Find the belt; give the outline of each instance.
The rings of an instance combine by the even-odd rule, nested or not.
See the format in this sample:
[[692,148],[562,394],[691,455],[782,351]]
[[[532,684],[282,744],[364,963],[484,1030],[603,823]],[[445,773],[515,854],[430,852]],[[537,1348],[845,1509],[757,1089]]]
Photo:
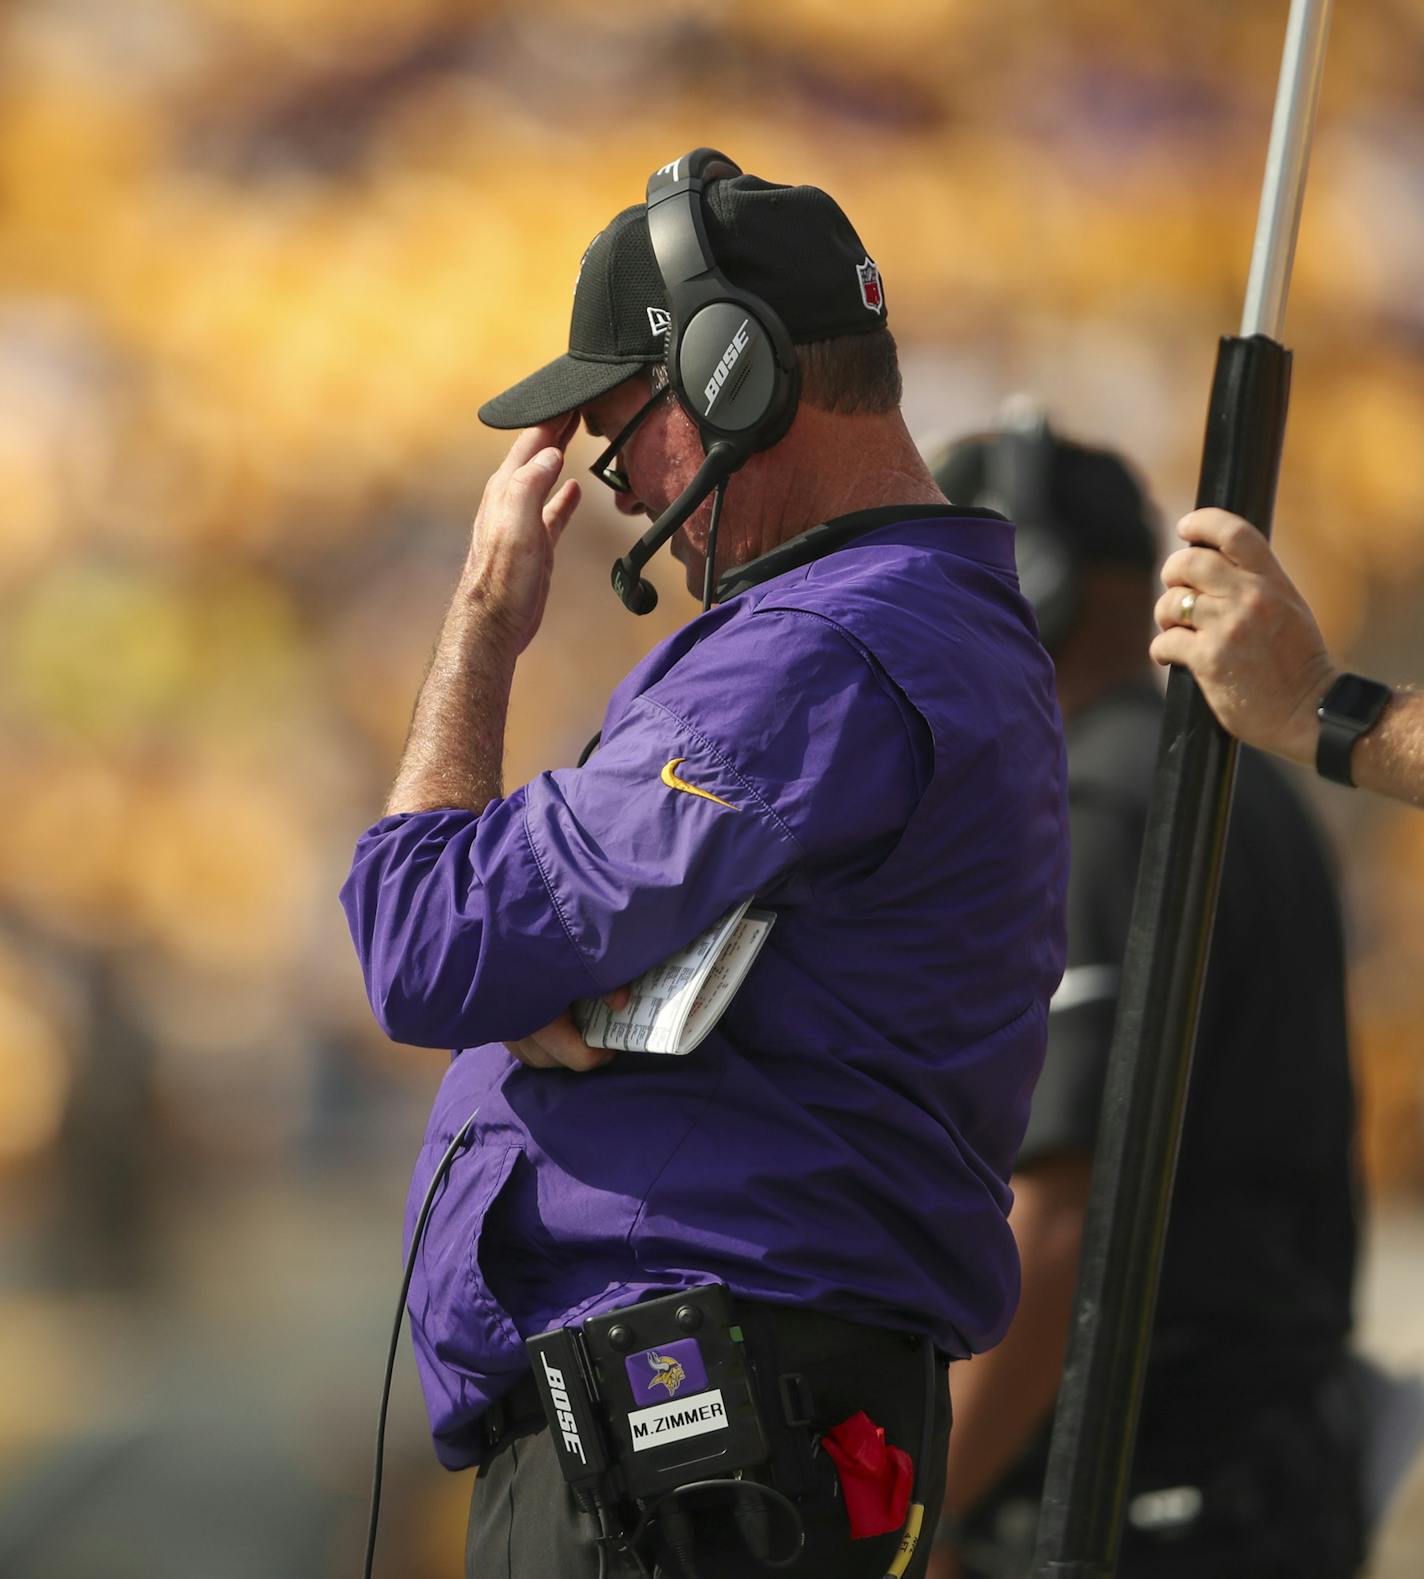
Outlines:
[[482,1465],[497,1451],[511,1441],[532,1434],[545,1425],[546,1419],[534,1375],[532,1369],[523,1374],[512,1389],[488,1407],[477,1424],[483,1445]]
[[[789,1371],[800,1365],[812,1365],[871,1348],[916,1346],[924,1340],[912,1332],[866,1324],[799,1307],[735,1298],[733,1302],[734,1316],[750,1338],[753,1353],[769,1354],[777,1371]],[[524,1372],[511,1390],[489,1406],[477,1426],[483,1443],[482,1463],[509,1442],[534,1433],[547,1423],[542,1402],[532,1370]]]
[[814,1364],[871,1348],[917,1347],[923,1340],[922,1336],[908,1331],[859,1322],[800,1307],[736,1298],[732,1303],[737,1320],[752,1337],[772,1338],[782,1359],[789,1363]]

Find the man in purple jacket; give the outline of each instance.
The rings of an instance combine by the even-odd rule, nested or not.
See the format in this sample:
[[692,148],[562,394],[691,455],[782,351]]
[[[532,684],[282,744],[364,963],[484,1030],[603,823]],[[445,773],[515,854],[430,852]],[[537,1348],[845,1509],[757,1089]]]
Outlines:
[[[437,1098],[412,1188],[406,1233],[450,1140],[476,1115],[436,1201],[416,1261],[409,1308],[438,1457],[451,1468],[480,1464],[469,1535],[480,1577],[596,1574],[595,1526],[563,1486],[531,1389],[526,1337],[702,1283],[729,1285],[756,1365],[803,1379],[821,1430],[862,1409],[916,1459],[930,1409],[927,1520],[934,1527],[948,1426],[942,1368],[927,1388],[921,1352],[952,1360],[994,1345],[1008,1326],[1019,1290],[1007,1184],[1044,1048],[1048,1000],[1062,973],[1066,834],[1062,743],[1051,670],[1015,576],[1012,527],[995,513],[947,506],[907,434],[879,274],[840,208],[815,188],[778,187],[740,173],[710,182],[699,199],[708,243],[726,277],[780,315],[794,348],[800,389],[784,437],[747,459],[728,485],[715,554],[717,603],[651,652],[612,694],[595,754],[507,793],[499,775],[515,660],[538,632],[559,538],[580,500],[576,481],[557,482],[580,417],[591,434],[617,435],[621,509],[660,516],[705,461],[699,409],[664,386],[670,305],[641,203],[619,214],[587,249],[576,290],[569,351],[481,410],[487,424],[523,430],[488,485],[384,817],[361,838],[342,897],[376,1017],[395,1041],[458,1048]],[[767,944],[719,1024],[688,1057],[590,1050],[567,1015],[574,999],[614,994],[750,895],[777,916]],[[900,1528],[856,1540],[834,1482],[796,1498],[807,1535],[794,1575],[882,1575],[896,1557]],[[702,588],[712,507],[702,504],[673,539],[691,587]],[[763,1571],[737,1540],[696,1546],[703,1578]],[[768,1420],[774,1447],[793,1422]],[[608,1573],[638,1572],[616,1552]]]

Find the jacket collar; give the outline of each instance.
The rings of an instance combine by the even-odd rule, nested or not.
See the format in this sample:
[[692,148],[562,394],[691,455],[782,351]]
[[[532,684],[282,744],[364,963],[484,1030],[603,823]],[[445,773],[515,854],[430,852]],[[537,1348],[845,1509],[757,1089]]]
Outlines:
[[953,505],[914,505],[877,507],[836,517],[782,543],[757,558],[727,571],[717,582],[715,597],[720,604],[756,585],[813,562],[873,532],[898,523],[941,520],[980,519],[1004,522],[1008,519],[995,510]]

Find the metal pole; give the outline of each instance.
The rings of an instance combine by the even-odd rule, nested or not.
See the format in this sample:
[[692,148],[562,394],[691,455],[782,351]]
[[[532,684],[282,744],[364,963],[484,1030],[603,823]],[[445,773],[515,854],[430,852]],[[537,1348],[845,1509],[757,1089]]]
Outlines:
[[[1047,1470],[1034,1569],[1035,1579],[1113,1579],[1118,1551],[1225,838],[1229,821],[1237,748],[1218,726],[1188,670],[1172,669],[1110,1057],[1076,1299]],[[1245,516],[1269,534],[1287,407],[1291,355],[1260,327],[1278,332],[1283,318],[1329,14],[1329,0],[1293,0],[1242,336],[1221,341],[1209,410],[1197,504],[1219,506]]]
[[1332,0],[1292,0],[1240,332],[1242,338],[1260,333],[1280,341],[1304,194],[1305,179],[1323,72]]

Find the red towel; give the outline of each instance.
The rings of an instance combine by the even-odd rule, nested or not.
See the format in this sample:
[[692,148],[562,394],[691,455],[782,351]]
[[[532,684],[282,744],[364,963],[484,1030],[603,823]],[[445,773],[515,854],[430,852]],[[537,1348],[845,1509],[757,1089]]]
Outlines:
[[869,1538],[900,1529],[904,1525],[912,1489],[912,1460],[906,1452],[886,1442],[884,1429],[875,1425],[862,1410],[848,1418],[823,1437],[823,1444],[837,1468],[849,1517],[852,1539]]

